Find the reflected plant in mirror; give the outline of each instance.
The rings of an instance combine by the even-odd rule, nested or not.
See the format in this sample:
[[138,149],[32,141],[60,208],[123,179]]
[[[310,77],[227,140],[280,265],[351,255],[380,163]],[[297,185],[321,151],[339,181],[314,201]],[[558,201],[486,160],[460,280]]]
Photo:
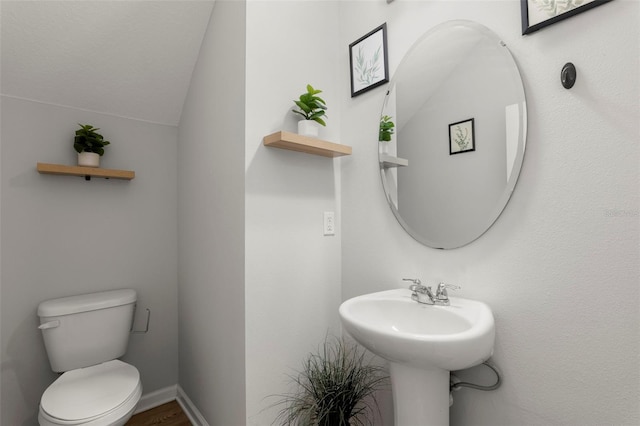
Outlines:
[[379,141],[383,142],[387,142],[391,141],[391,139],[395,129],[394,130],[395,125],[391,117],[387,115],[383,115],[380,120],[379,133]]
[[390,208],[400,224],[414,239],[432,248],[451,249],[469,244],[489,229],[504,209],[515,187],[524,156],[526,137],[526,101],[522,81],[516,64],[505,44],[489,29],[473,21],[457,20],[443,23],[431,29],[412,46],[400,63],[390,83],[380,118],[380,141],[384,140],[383,124],[394,118],[393,152],[389,154],[382,149],[390,142],[380,143],[379,160],[382,183]]

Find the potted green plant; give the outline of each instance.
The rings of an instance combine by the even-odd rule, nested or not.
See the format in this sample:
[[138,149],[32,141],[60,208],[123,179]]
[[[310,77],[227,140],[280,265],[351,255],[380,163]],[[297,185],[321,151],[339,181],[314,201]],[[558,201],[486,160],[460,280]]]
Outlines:
[[395,129],[395,125],[393,121],[391,116],[383,115],[380,120],[379,131],[380,153],[387,154],[389,150],[389,143],[391,142]]
[[104,153],[104,146],[111,144],[100,134],[96,132],[100,129],[87,124],[85,125],[79,124],[80,129],[76,130],[75,134],[73,147],[78,154],[78,165],[88,167],[99,167],[100,158]]
[[395,125],[393,121],[390,120],[393,118],[387,115],[383,115],[380,120],[379,133],[379,142],[390,142],[395,129]]
[[319,125],[326,126],[326,124],[322,117],[326,117],[326,111],[327,109],[325,101],[317,95],[323,91],[315,89],[309,84],[307,86],[307,91],[301,95],[298,100],[294,100],[294,102],[298,108],[291,110],[295,113],[301,115],[304,119],[298,122],[298,133],[306,136],[317,137],[319,132]]
[[327,338],[317,353],[311,354],[305,359],[302,370],[292,379],[297,391],[279,396],[283,399],[275,405],[284,405],[275,420],[284,425],[341,426],[372,424],[372,417],[377,406],[375,393],[388,385],[388,376],[383,368],[365,362],[365,351],[354,344],[349,344],[340,338]]

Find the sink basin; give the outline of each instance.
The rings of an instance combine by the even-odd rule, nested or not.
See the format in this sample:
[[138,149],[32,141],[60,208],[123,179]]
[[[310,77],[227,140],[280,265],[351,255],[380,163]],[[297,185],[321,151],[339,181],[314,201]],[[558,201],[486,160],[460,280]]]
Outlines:
[[489,307],[482,302],[450,296],[450,306],[425,305],[411,299],[412,292],[407,289],[396,289],[355,297],[346,301],[339,308],[340,318],[345,329],[355,340],[375,354],[389,361],[394,407],[394,426],[443,426],[449,424],[449,387],[450,371],[468,368],[480,364],[492,355],[495,336],[495,328],[493,315]]
[[495,330],[493,315],[489,307],[481,302],[462,298],[450,297],[450,306],[442,306],[421,304],[411,299],[411,291],[407,289],[396,289],[355,297],[344,302],[338,310],[344,327],[353,338],[366,348],[389,361],[421,368],[438,368],[450,371],[464,369],[480,364],[491,356],[494,344]]

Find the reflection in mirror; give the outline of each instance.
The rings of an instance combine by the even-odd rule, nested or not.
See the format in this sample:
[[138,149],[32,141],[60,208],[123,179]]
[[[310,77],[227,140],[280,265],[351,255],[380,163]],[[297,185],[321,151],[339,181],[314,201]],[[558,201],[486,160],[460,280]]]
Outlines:
[[521,78],[513,58],[503,42],[485,26],[469,21],[449,21],[432,28],[411,48],[400,64],[390,84],[383,108],[382,117],[388,116],[396,126],[390,141],[379,141],[379,156],[383,187],[392,210],[399,222],[412,237],[429,247],[449,249],[466,245],[481,236],[495,221],[506,205],[517,181],[524,155],[526,134],[526,102]]

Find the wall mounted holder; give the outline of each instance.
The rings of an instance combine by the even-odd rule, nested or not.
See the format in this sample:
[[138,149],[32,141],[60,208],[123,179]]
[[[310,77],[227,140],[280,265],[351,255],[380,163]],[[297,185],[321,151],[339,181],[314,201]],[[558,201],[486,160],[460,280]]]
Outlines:
[[111,178],[116,179],[131,180],[135,178],[135,172],[127,170],[106,169],[100,168],[73,166],[69,166],[57,164],[41,163],[37,163],[37,171],[41,174],[63,175],[72,176],[79,176],[84,177],[87,181],[94,177],[109,179]]
[[577,71],[574,65],[570,62],[564,65],[561,72],[561,83],[565,89],[571,89],[574,85],[576,81],[577,75]]
[[352,154],[352,148],[346,145],[338,144],[322,140],[284,131],[280,131],[264,137],[263,142],[264,146],[290,150],[328,157],[337,157]]

